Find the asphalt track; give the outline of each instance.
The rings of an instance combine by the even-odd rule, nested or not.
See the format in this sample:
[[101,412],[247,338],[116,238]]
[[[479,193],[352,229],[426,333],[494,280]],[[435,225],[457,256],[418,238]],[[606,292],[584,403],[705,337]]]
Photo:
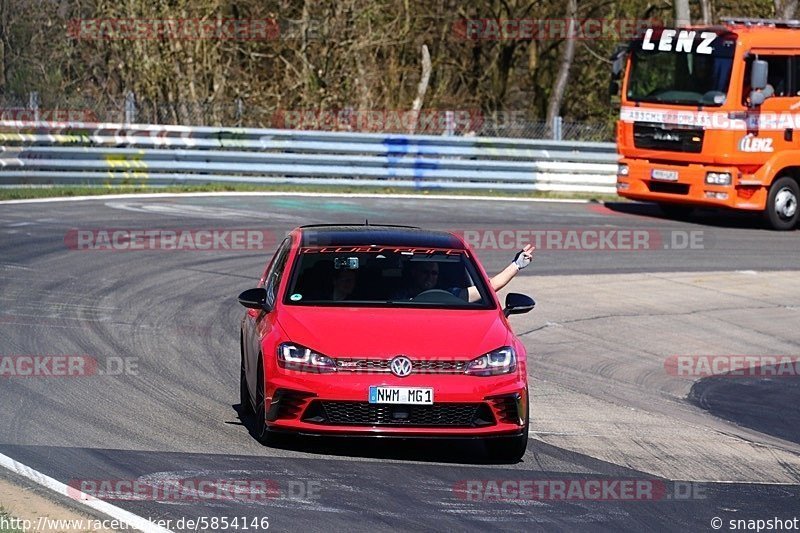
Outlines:
[[[796,296],[800,255],[799,234],[768,231],[756,216],[703,213],[687,222],[664,220],[648,205],[444,201],[431,199],[334,199],[284,196],[107,200],[0,206],[0,355],[85,354],[99,360],[136,357],[137,374],[60,378],[0,378],[0,452],[61,481],[199,479],[268,481],[279,490],[249,501],[180,499],[115,500],[114,504],[148,518],[268,517],[270,529],[298,531],[399,529],[569,531],[711,530],[711,518],[788,519],[800,514],[800,452],[796,379],[778,383],[704,380],[680,385],[656,374],[673,341],[687,354],[723,348],[798,355],[800,332],[785,326],[797,320]],[[480,242],[478,254],[489,272],[504,267],[516,249],[500,232],[512,230],[515,239],[546,231],[534,263],[514,284],[527,290],[539,286],[540,309],[513,322],[531,351],[542,355],[538,365],[531,365],[534,421],[527,456],[517,465],[492,464],[480,443],[319,439],[284,439],[271,448],[254,441],[238,411],[238,321],[242,312],[234,296],[255,283],[275,244],[288,229],[301,224],[363,222],[408,224],[473,233]],[[740,272],[721,292],[729,298],[751,273],[768,273],[758,306],[733,302],[730,309],[710,296],[666,302],[672,290],[657,295],[668,307],[709,305],[691,313],[731,313],[724,318],[734,325],[735,311],[752,319],[764,342],[712,346],[705,335],[721,328],[719,320],[685,336],[688,325],[666,316],[650,334],[624,333],[631,355],[652,346],[654,365],[613,367],[625,358],[603,352],[605,324],[594,319],[592,332],[547,327],[552,322],[567,323],[582,313],[614,305],[615,326],[646,314],[630,302],[631,294],[601,290],[623,274],[627,283],[679,273]],[[260,229],[270,235],[268,249],[253,251],[79,251],[68,247],[70,229]],[[463,489],[491,480],[605,481],[636,480],[656,486],[657,497],[605,500],[477,496]],[[639,249],[566,249],[568,233],[646,231],[647,246]],[[698,445],[683,454],[682,440]],[[585,362],[596,353],[601,365]]]

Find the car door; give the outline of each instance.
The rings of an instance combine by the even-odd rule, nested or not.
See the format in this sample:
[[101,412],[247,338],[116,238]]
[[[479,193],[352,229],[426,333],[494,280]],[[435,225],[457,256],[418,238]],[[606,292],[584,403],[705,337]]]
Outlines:
[[[245,366],[245,372],[250,393],[254,397],[257,380],[256,372],[261,345],[261,338],[268,333],[274,325],[274,311],[267,313],[261,310],[253,309],[247,309],[243,326],[244,336]],[[279,283],[286,265],[291,247],[291,240],[288,236],[282,243],[265,272],[258,286],[267,289],[267,302],[272,309],[276,300]]]

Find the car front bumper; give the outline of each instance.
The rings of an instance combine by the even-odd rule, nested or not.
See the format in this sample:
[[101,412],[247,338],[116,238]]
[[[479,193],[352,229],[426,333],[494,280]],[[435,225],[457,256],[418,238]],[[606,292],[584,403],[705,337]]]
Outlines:
[[[469,376],[461,374],[416,374],[403,378],[385,373],[345,373],[313,374],[280,369],[267,382],[266,395],[268,399],[266,418],[269,429],[319,435],[354,435],[410,437],[481,437],[522,434],[526,427],[529,402],[526,381],[519,371],[508,375],[485,377]],[[411,387],[428,387],[434,390],[434,405],[370,404],[368,400],[370,386]]]

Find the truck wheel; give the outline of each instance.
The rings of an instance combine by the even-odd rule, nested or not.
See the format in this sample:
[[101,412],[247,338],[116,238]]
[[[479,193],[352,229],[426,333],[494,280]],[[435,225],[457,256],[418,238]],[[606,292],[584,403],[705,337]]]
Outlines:
[[798,200],[800,197],[800,188],[797,181],[787,176],[783,176],[775,180],[770,189],[765,213],[768,220],[773,229],[785,231],[793,229],[796,225],[798,221]]

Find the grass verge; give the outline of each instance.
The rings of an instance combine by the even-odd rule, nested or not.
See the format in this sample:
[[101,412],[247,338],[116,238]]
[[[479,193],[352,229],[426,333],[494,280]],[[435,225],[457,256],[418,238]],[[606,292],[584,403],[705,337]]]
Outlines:
[[13,517],[6,512],[0,506],[0,533],[24,533],[23,529],[11,527],[13,518]]
[[441,195],[487,196],[500,197],[554,199],[575,199],[599,201],[622,201],[616,194],[586,193],[538,192],[522,192],[499,190],[419,190],[400,188],[331,186],[311,186],[289,185],[262,186],[242,184],[205,184],[203,185],[182,185],[158,187],[120,185],[103,187],[78,185],[70,186],[43,186],[0,188],[0,201],[5,200],[102,195],[116,194],[151,193],[227,192],[253,192],[257,191],[335,193],[423,194],[433,197]]

